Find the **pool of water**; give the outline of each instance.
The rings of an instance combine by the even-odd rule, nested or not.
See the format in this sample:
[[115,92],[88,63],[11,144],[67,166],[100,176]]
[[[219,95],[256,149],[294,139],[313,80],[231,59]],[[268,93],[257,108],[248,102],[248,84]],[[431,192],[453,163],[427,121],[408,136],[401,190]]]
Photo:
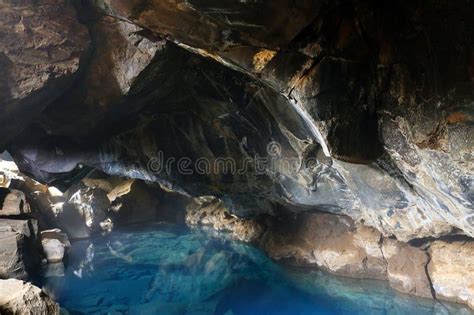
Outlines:
[[289,314],[471,314],[468,309],[460,305],[436,302],[426,299],[419,299],[396,293],[383,282],[336,277],[320,271],[284,267],[267,258],[264,253],[252,246],[218,237],[214,237],[202,231],[192,231],[184,227],[165,224],[155,224],[145,228],[121,230],[86,241],[74,242],[68,260],[67,267],[61,264],[48,265],[40,282],[44,289],[56,299],[71,315],[78,314],[223,314],[227,315],[254,314]]

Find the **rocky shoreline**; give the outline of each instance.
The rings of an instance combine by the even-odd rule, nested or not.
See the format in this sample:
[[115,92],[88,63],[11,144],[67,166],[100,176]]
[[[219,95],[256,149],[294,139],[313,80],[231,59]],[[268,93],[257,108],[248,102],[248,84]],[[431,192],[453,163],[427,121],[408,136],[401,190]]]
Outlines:
[[[50,244],[47,236],[39,233],[38,223],[23,192],[18,190],[0,187],[0,313],[18,315],[52,315],[59,314],[59,306],[39,288],[30,283],[24,282],[38,272],[42,257],[46,257],[49,262],[52,253],[57,251],[58,244]],[[64,251],[55,254],[56,261],[63,261]]]
[[198,199],[187,207],[186,223],[191,226],[206,226],[219,231],[226,231],[235,239],[252,243],[261,248],[273,259],[281,260],[296,266],[317,267],[336,275],[348,277],[385,280],[389,282],[391,287],[400,292],[416,296],[466,304],[474,309],[474,240],[465,237],[437,239],[415,240],[409,243],[399,241],[392,237],[385,237],[375,229],[355,222],[349,216],[318,212],[312,212],[275,218],[266,218],[259,221],[254,219],[241,219],[232,215],[222,202],[212,197]]

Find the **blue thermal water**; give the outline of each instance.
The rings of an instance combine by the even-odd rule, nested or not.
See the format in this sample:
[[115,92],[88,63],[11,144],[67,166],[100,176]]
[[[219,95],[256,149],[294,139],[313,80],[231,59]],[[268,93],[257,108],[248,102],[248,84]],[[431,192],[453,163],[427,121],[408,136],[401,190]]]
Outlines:
[[146,227],[119,231],[87,241],[73,242],[66,269],[62,264],[48,265],[40,284],[72,315],[77,314],[222,314],[229,315],[252,314],[286,314],[290,315],[305,314],[426,314],[471,313],[468,309],[460,305],[436,302],[426,299],[419,299],[396,293],[385,282],[342,278],[318,271],[284,267],[267,258],[264,253],[252,246],[221,238],[215,238],[201,231],[191,231],[183,227],[163,224],[157,224]]

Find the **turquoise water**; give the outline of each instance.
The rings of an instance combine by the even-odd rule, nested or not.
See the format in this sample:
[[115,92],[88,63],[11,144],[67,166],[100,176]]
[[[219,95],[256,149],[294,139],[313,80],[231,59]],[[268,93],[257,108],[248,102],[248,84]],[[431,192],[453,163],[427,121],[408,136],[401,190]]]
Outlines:
[[267,258],[260,250],[242,243],[214,237],[202,231],[191,231],[183,227],[163,224],[156,224],[145,228],[116,231],[89,241],[82,241],[73,243],[66,269],[62,264],[47,266],[41,286],[50,294],[71,314],[222,314],[229,315],[252,314],[258,315],[271,314],[447,314],[471,314],[468,309],[458,305],[434,302],[430,300],[419,299],[396,293],[388,287],[385,282],[349,279],[332,276],[324,272],[284,267]]

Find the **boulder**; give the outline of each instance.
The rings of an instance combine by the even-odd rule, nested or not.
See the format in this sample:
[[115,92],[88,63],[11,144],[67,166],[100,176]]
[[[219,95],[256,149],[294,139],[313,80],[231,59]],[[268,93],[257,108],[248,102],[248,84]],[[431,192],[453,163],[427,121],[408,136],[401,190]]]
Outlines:
[[26,201],[25,194],[21,191],[12,189],[4,188],[0,188],[0,216],[16,216],[26,214],[31,212],[28,202]]
[[39,262],[39,254],[37,246],[37,224],[35,220],[20,220],[0,219],[0,278],[14,278],[25,279],[28,275],[28,271],[32,270]]
[[61,262],[69,249],[71,245],[66,234],[59,229],[50,230],[42,231],[41,234],[43,250],[49,263],[54,263]]
[[0,280],[0,314],[25,315],[54,315],[59,314],[59,305],[56,303],[37,287],[29,283],[14,279],[10,279],[6,280]]
[[382,235],[374,229],[356,224],[353,220],[346,216],[321,213],[305,213],[294,218],[289,218],[273,223],[263,237],[261,243],[264,250],[274,259],[288,259],[299,265],[315,265],[335,274],[354,277],[381,279],[387,279],[386,263],[383,257],[381,246]]
[[86,224],[92,231],[100,230],[100,223],[106,219],[106,212],[110,204],[106,194],[103,190],[99,189],[91,188],[81,188],[72,194],[72,195],[69,199],[68,204],[76,208],[79,212],[85,219]]
[[428,272],[435,292],[436,298],[467,304],[474,309],[474,243],[472,240],[468,241],[457,241],[449,242],[440,240],[432,243],[428,251],[430,255],[431,259],[428,265]]
[[50,263],[55,263],[60,262],[63,260],[65,253],[66,248],[65,247],[59,240],[55,239],[43,239],[42,242],[43,250],[46,256],[47,261]]
[[423,297],[433,297],[429,278],[426,271],[426,268],[429,262],[429,257],[425,250],[391,239],[384,239],[382,247],[383,254],[387,262],[387,274],[391,287],[401,292]]
[[164,192],[161,189],[150,186],[148,186],[145,182],[137,180],[121,180],[115,184],[113,189],[107,194],[107,196],[111,203],[109,214],[114,224],[129,224],[159,220],[159,212],[160,198]]
[[110,205],[110,203],[104,191],[100,189],[90,188],[73,188],[68,191],[70,197],[64,202],[57,203],[53,205],[56,225],[64,231],[72,239],[88,238],[92,232],[102,231],[101,223],[107,219],[106,212]]
[[61,202],[63,203],[58,203],[53,206],[55,214],[54,220],[58,227],[65,231],[70,239],[79,239],[88,238],[91,233],[90,229],[86,223],[86,219],[84,215],[75,205],[68,203]]
[[47,230],[41,231],[41,236],[42,240],[47,239],[55,239],[61,242],[65,247],[70,248],[71,246],[67,234],[66,234],[59,229],[50,229],[52,230]]

